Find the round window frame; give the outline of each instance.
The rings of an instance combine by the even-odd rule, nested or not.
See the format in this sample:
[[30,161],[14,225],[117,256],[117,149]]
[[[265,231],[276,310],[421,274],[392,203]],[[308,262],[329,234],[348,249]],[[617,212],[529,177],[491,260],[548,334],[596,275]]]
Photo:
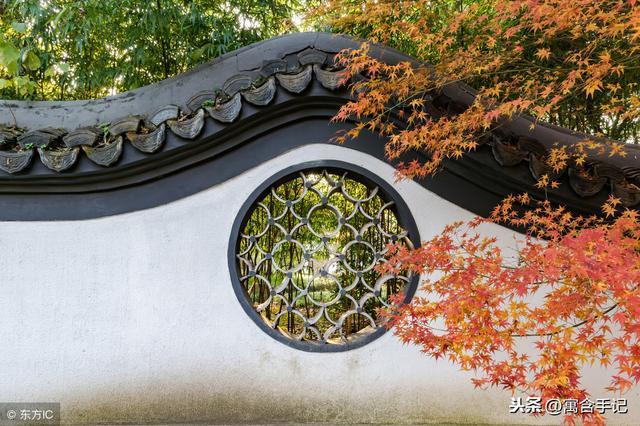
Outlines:
[[[374,331],[353,341],[339,344],[322,344],[293,340],[288,338],[277,330],[268,326],[254,308],[241,281],[236,257],[241,240],[240,234],[250,217],[248,214],[257,202],[269,193],[272,187],[285,183],[295,177],[295,173],[308,170],[321,169],[331,171],[352,173],[356,175],[358,181],[368,186],[377,186],[385,198],[394,202],[396,213],[403,227],[407,232],[407,236],[415,248],[420,247],[420,237],[417,225],[409,208],[398,192],[385,180],[365,168],[350,163],[337,160],[318,160],[295,164],[281,170],[268,178],[249,195],[236,215],[231,231],[228,247],[228,260],[233,290],[244,311],[259,328],[272,338],[289,347],[307,352],[343,352],[359,348],[368,344],[380,337],[389,330],[385,327],[380,327]],[[417,273],[413,275],[407,284],[402,304],[408,304],[415,294],[420,277]]]

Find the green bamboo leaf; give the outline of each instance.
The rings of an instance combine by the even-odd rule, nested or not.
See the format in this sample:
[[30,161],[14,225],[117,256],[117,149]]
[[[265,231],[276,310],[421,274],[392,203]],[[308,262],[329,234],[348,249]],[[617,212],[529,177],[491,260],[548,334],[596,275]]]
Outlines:
[[60,11],[54,18],[51,22],[52,27],[56,27],[58,24],[61,18],[66,11],[67,10],[67,6],[64,6]]

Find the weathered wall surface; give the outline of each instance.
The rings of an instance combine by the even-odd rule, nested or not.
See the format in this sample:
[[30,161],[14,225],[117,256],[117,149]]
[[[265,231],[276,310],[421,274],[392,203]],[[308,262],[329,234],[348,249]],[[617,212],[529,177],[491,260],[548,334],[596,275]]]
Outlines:
[[[65,423],[118,422],[264,422],[293,421],[379,423],[389,422],[462,423],[532,423],[532,417],[508,414],[510,393],[473,390],[467,376],[446,363],[426,358],[414,347],[403,347],[390,333],[359,349],[342,353],[309,353],[291,349],[263,333],[241,308],[232,289],[227,263],[229,233],[237,212],[254,188],[276,172],[294,163],[320,159],[336,159],[362,166],[393,183],[393,168],[376,159],[341,146],[309,145],[287,153],[218,186],[161,207],[101,219],[66,222],[0,222],[0,346],[0,401],[61,401]],[[446,223],[472,215],[410,181],[395,186],[414,214],[423,240],[439,232]],[[640,423],[638,391],[631,392],[629,415],[611,419],[616,423]],[[602,369],[590,373],[594,397],[606,396],[600,387],[606,382]],[[511,231],[493,227],[506,243],[513,241]],[[547,416],[542,423],[559,423],[561,419]]]

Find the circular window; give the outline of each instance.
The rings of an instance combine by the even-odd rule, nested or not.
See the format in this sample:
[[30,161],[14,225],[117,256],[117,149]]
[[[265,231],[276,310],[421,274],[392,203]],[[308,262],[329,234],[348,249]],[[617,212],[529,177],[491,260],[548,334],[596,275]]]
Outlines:
[[416,226],[404,203],[390,186],[365,170],[345,163],[326,161],[292,167],[276,175],[257,189],[242,208],[234,226],[230,248],[230,263],[236,293],[243,307],[260,326],[272,336],[293,347],[314,351],[339,351],[354,348],[375,339],[385,331],[379,319],[379,309],[389,306],[394,295],[402,294],[404,302],[408,302],[415,291],[418,278],[407,275],[382,275],[375,267],[384,262],[387,243],[396,242],[412,247],[419,243]]

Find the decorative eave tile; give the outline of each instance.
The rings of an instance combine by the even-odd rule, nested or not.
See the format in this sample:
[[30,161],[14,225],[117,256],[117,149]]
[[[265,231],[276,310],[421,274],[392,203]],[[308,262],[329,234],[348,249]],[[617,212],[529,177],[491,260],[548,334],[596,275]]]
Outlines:
[[308,86],[312,79],[312,75],[313,71],[311,65],[308,65],[303,68],[299,72],[291,74],[281,73],[276,74],[276,77],[281,86],[291,93],[299,94],[305,90]]
[[31,146],[36,147],[45,147],[62,137],[65,133],[64,129],[45,128],[36,130],[29,131],[18,136],[17,139],[18,144],[23,148],[27,148]]
[[251,88],[252,84],[255,79],[252,75],[244,73],[233,76],[226,80],[222,87],[223,92],[230,96],[232,96],[239,92]]
[[142,134],[128,133],[127,136],[133,146],[140,151],[146,153],[153,153],[159,150],[162,146],[165,140],[166,134],[166,127],[165,123],[163,123],[150,133]]
[[310,48],[301,52],[297,55],[300,64],[302,65],[317,64],[322,65],[325,63],[328,56],[327,53],[314,49]]
[[186,101],[186,107],[188,108],[188,112],[194,112],[201,108],[205,102],[214,102],[218,94],[212,90],[204,90],[198,92]]
[[169,120],[168,122],[169,126],[173,133],[182,138],[187,139],[195,139],[200,133],[204,126],[204,119],[205,117],[203,109],[199,109],[193,117],[181,121],[179,120]]
[[259,106],[265,106],[269,104],[273,99],[276,93],[276,85],[274,77],[269,77],[262,85],[245,90],[241,92],[244,99],[250,103]]
[[522,151],[515,146],[512,146],[502,142],[499,138],[494,138],[492,145],[492,152],[495,159],[501,166],[514,166],[518,164],[527,157],[527,153]]
[[115,163],[120,157],[122,153],[123,143],[123,137],[119,135],[116,139],[106,144],[93,147],[91,146],[82,146],[82,148],[91,161],[102,166],[107,167]]
[[314,72],[318,80],[322,85],[324,87],[330,90],[336,90],[340,87],[344,85],[344,81],[346,73],[344,70],[327,70],[323,69],[320,65],[313,65]]
[[63,141],[66,146],[70,148],[83,145],[91,146],[95,144],[101,134],[100,130],[94,127],[87,127],[74,130],[63,137]]
[[262,67],[260,69],[260,74],[265,77],[271,76],[277,73],[283,72],[287,72],[288,66],[287,61],[280,59],[274,59],[276,60],[263,61]]
[[114,136],[117,136],[129,132],[138,132],[142,124],[142,117],[137,115],[129,115],[131,116],[124,117],[112,123],[109,127],[109,133]]
[[607,179],[603,177],[593,176],[589,176],[573,168],[569,168],[568,175],[571,188],[579,195],[582,197],[589,197],[593,196],[602,190],[607,181]]
[[31,162],[33,155],[33,150],[30,150],[14,152],[6,151],[0,151],[0,169],[8,173],[13,174],[17,173],[21,171],[27,167]]
[[69,148],[64,148],[57,151],[47,150],[39,146],[37,149],[42,163],[48,168],[57,172],[60,172],[68,169],[75,164],[80,149],[79,147]]
[[225,123],[231,123],[239,116],[242,105],[241,97],[240,93],[237,93],[226,101],[210,107],[206,105],[204,108],[211,117],[216,120]]
[[623,181],[618,182],[613,182],[613,195],[619,199],[624,207],[628,207],[629,208],[637,206],[640,202],[640,187],[634,184]]
[[174,120],[178,118],[180,110],[178,106],[174,105],[166,105],[153,112],[149,117],[149,122],[155,126],[159,126],[163,123],[169,120]]

